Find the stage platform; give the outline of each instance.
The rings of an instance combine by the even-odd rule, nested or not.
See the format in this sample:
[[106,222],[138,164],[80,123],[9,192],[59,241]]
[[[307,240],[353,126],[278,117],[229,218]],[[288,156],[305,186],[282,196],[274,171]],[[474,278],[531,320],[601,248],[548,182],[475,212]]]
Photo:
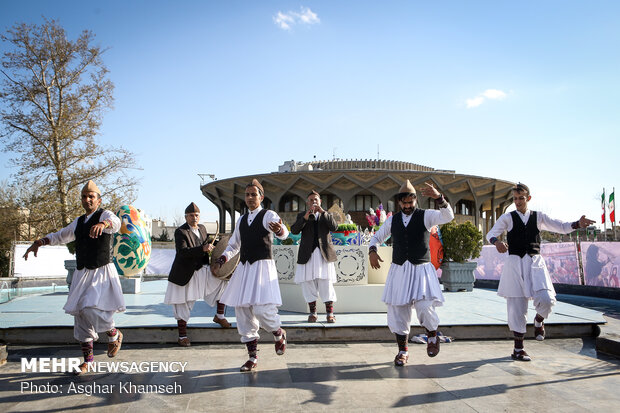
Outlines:
[[[14,298],[11,302],[0,304],[0,341],[11,344],[55,344],[74,343],[73,332],[73,317],[64,313],[62,308],[66,301],[67,291]],[[489,339],[512,339],[507,326],[505,300],[491,290],[475,289],[473,292],[444,292],[446,303],[437,309],[441,320],[439,331],[458,340]],[[393,335],[389,332],[385,313],[340,313],[336,301],[335,310],[337,319],[335,324],[327,324],[322,313],[318,323],[307,323],[307,314],[284,311],[279,312],[290,343],[355,341],[363,342],[393,341]],[[125,294],[126,311],[115,316],[116,326],[124,332],[124,343],[175,343],[177,339],[177,329],[171,306],[163,304],[167,280],[142,282],[140,294]],[[600,326],[606,323],[603,313],[579,306],[558,302],[545,324],[548,338],[596,337],[600,332]],[[196,303],[188,327],[188,335],[193,343],[239,343],[239,337],[236,328],[223,329],[211,321],[216,310],[201,301]],[[235,326],[234,308],[227,308],[226,317]],[[424,333],[424,329],[415,323],[412,327],[412,335]],[[535,312],[530,303],[528,322],[533,322]],[[527,337],[531,338],[533,334],[533,325],[529,324]],[[260,331],[264,339],[270,339],[265,331]]]

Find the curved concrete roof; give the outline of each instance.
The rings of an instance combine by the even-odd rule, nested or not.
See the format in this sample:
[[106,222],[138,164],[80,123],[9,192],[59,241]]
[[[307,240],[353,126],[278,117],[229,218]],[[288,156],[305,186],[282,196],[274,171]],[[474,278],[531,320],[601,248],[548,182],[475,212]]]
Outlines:
[[[457,174],[453,171],[439,170],[424,166],[400,161],[372,160],[337,161],[302,163],[293,166],[292,171],[242,176],[218,180],[202,185],[201,190],[204,196],[216,205],[220,212],[220,223],[225,222],[225,211],[234,216],[234,212],[242,213],[245,207],[244,199],[245,187],[253,178],[259,179],[264,188],[266,198],[272,202],[273,208],[277,208],[283,196],[296,195],[304,199],[313,188],[322,194],[333,194],[343,201],[345,212],[357,194],[375,195],[384,205],[397,194],[400,186],[408,178],[417,189],[425,182],[432,182],[446,197],[453,207],[459,201],[464,200],[473,201],[476,211],[490,211],[495,210],[498,217],[512,202],[512,192],[513,182],[492,178],[470,175]],[[479,213],[472,217],[475,224],[479,223]],[[490,217],[494,224],[494,216]]]

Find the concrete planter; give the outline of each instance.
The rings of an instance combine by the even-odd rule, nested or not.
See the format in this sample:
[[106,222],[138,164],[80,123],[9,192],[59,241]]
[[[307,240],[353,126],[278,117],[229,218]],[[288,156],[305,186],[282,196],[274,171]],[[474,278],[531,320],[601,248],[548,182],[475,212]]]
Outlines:
[[77,265],[75,260],[65,260],[64,263],[65,269],[67,269],[68,274],[67,272],[66,282],[68,287],[70,287],[72,280],[73,275]]
[[472,291],[475,280],[474,272],[477,266],[477,262],[471,262],[459,263],[451,261],[444,261],[441,266],[442,273],[441,277],[441,281],[444,286],[444,290],[454,292],[462,290],[468,291]]

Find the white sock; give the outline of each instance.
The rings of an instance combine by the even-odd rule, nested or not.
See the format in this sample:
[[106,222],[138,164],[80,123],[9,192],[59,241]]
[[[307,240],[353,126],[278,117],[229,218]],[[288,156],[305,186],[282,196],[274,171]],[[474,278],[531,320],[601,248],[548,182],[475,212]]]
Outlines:
[[216,313],[217,318],[221,319],[225,319],[225,315],[223,314]]
[[408,351],[399,351],[399,355],[403,355],[408,356]]
[[535,320],[534,322],[534,326],[536,327],[540,327],[544,324],[541,322],[539,322]]
[[433,337],[428,337],[428,341],[434,343],[436,343],[437,339],[437,337],[435,336]]
[[109,338],[109,342],[112,342],[117,340],[119,336],[119,332],[118,329],[116,335],[112,337],[107,337]]

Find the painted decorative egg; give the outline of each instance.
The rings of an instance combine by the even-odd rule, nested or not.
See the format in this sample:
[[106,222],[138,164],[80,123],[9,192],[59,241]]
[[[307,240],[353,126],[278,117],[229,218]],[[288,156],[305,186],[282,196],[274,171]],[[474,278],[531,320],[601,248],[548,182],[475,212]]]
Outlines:
[[114,263],[119,275],[130,276],[140,273],[147,266],[151,253],[151,234],[139,210],[130,205],[124,205],[119,208],[117,215],[121,221],[121,227],[118,233],[115,234],[113,247]]

